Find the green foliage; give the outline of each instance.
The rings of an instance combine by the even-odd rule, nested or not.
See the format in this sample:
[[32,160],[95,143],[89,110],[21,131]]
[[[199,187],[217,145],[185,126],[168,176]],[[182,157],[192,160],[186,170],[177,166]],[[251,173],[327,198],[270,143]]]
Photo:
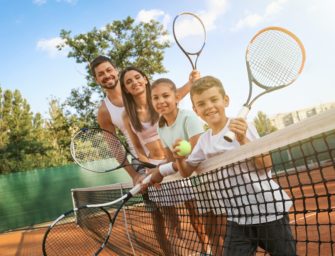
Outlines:
[[19,170],[23,170],[31,167],[31,163],[37,163],[34,156],[38,155],[45,154],[48,149],[38,137],[39,136],[34,129],[33,124],[33,115],[30,109],[30,107],[26,100],[22,98],[21,94],[17,89],[13,92],[7,89],[4,93],[0,95],[0,109],[1,123],[0,128],[1,132],[0,147],[0,173],[5,173]]
[[272,125],[271,121],[267,116],[266,114],[260,111],[259,111],[254,119],[254,123],[256,128],[258,132],[261,137],[273,132],[277,130],[277,128],[276,127]]
[[56,100],[52,100],[50,104],[50,120],[44,120],[40,113],[33,115],[26,100],[22,98],[21,93],[17,90],[13,91],[5,90],[2,94],[2,90],[0,86],[0,174],[46,167],[57,166],[66,164],[72,161],[69,150],[70,141],[74,130],[80,122],[73,116],[66,116]]
[[80,128],[86,126],[96,126],[96,111],[102,96],[102,91],[94,82],[89,69],[89,62],[99,55],[105,55],[110,57],[118,68],[122,69],[127,66],[132,65],[139,67],[150,77],[155,73],[162,73],[166,71],[163,65],[164,49],[170,46],[169,42],[162,40],[167,34],[162,25],[153,20],[148,23],[135,24],[134,19],[127,17],[126,19],[108,24],[102,29],[94,28],[87,33],[71,36],[71,31],[61,30],[60,35],[65,43],[58,46],[59,50],[69,46],[68,58],[75,58],[77,63],[85,63],[87,72],[86,78],[88,86],[72,90],[70,95],[65,102],[61,103],[55,99],[51,99],[49,103],[49,120],[43,119],[40,113],[33,114],[27,101],[23,98],[18,90],[13,91],[7,90],[3,91],[0,86],[0,174],[19,171],[63,165],[72,162],[69,147],[72,135]]
[[[95,111],[102,97],[102,91],[95,82],[92,76],[89,68],[89,64],[93,59],[99,55],[104,55],[110,57],[116,66],[121,70],[126,67],[132,65],[141,68],[150,78],[153,74],[167,72],[163,65],[164,53],[164,49],[170,46],[170,42],[162,40],[167,34],[162,25],[156,21],[152,20],[148,23],[142,23],[135,24],[134,18],[128,17],[122,21],[116,20],[101,29],[94,28],[90,31],[86,33],[72,36],[70,31],[62,30],[60,36],[65,42],[58,46],[59,50],[69,47],[68,57],[75,59],[77,63],[85,63],[87,72],[86,78],[88,86],[74,89],[71,91],[71,95],[67,99],[64,106],[75,110],[80,119],[86,120],[89,123],[94,123],[95,117]],[[94,97],[96,93],[99,97]]]

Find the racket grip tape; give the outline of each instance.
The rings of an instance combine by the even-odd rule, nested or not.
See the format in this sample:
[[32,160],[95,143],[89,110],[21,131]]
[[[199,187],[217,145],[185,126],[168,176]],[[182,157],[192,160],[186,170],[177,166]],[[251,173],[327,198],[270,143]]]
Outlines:
[[[237,116],[237,118],[241,118],[246,119],[247,116],[250,110],[250,108],[246,106],[243,106],[239,112]],[[235,140],[236,135],[232,131],[228,131],[224,136],[224,139],[229,142],[233,142],[231,141]]]

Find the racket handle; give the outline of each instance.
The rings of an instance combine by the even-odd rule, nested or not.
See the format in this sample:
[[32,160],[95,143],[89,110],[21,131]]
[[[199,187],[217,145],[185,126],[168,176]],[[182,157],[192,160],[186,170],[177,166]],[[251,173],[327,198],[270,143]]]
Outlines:
[[[241,118],[246,119],[247,116],[250,110],[250,108],[249,107],[243,106],[239,112],[237,116],[237,118]],[[233,142],[231,141],[235,140],[236,134],[231,131],[229,131],[224,135],[224,139],[229,142]]]
[[141,190],[142,185],[144,184],[148,184],[150,182],[152,174],[151,176],[151,174],[147,176],[146,176],[140,184],[138,184],[129,191],[129,192],[132,196],[138,194]]

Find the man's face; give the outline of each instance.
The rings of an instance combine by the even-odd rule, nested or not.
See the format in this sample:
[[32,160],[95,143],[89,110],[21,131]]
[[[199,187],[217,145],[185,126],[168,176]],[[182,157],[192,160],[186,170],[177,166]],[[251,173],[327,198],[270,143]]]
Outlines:
[[118,82],[118,71],[114,68],[112,64],[108,62],[103,62],[95,68],[95,79],[98,84],[105,89],[114,89],[116,86]]

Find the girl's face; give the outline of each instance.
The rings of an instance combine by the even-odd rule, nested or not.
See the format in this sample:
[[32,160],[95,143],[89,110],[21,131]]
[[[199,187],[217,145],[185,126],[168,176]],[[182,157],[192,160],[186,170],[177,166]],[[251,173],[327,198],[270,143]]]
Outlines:
[[147,80],[142,74],[135,70],[131,70],[127,72],[126,72],[124,76],[125,91],[130,94],[134,96],[144,93],[146,90],[146,86],[148,82]]
[[171,87],[172,86],[168,83],[161,82],[152,89],[151,94],[152,98],[152,103],[155,110],[155,111],[161,115],[166,115],[171,113],[177,109],[178,98],[175,92]]

